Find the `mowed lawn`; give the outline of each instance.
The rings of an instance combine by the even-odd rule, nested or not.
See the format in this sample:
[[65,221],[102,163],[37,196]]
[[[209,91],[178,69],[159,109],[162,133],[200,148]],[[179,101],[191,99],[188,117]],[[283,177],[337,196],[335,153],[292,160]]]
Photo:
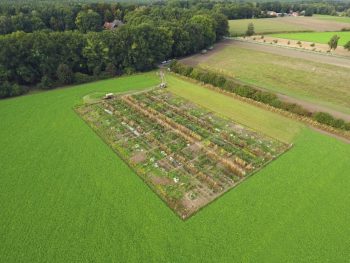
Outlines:
[[233,120],[246,126],[272,137],[288,143],[292,142],[295,137],[304,126],[297,122],[293,121],[278,114],[267,111],[260,108],[241,101],[216,92],[193,83],[185,81],[171,75],[170,74],[167,78],[168,85],[171,92],[190,100],[199,105],[210,110],[218,113],[222,116]]
[[308,31],[309,30],[306,26],[294,25],[280,18],[265,18],[263,19],[247,19],[229,20],[230,35],[234,36],[239,35],[243,35],[246,33],[249,23],[253,23],[256,34],[264,34],[280,32]]
[[273,34],[272,36],[280,38],[295,40],[305,41],[319,43],[323,44],[327,44],[332,37],[332,36],[337,35],[340,37],[338,44],[339,46],[343,46],[348,42],[350,41],[350,32],[309,32],[307,33],[297,33],[277,34]]
[[[348,208],[350,180],[350,146],[335,139],[303,128],[296,138],[294,147],[260,172],[201,211],[187,221],[180,220],[113,152],[73,111],[73,106],[80,102],[83,96],[92,92],[124,91],[150,87],[160,82],[154,73],[99,82],[0,101],[0,172],[0,262],[207,262],[343,262],[349,259],[350,212]],[[170,89],[177,82],[169,77]]]
[[205,61],[198,66],[219,72],[228,76],[237,78],[244,82],[256,85],[269,90],[329,107],[333,109],[347,113],[350,113],[350,91],[349,87],[350,79],[349,69],[331,65],[318,63],[307,60],[284,56],[232,46],[228,46],[214,55],[211,56]]

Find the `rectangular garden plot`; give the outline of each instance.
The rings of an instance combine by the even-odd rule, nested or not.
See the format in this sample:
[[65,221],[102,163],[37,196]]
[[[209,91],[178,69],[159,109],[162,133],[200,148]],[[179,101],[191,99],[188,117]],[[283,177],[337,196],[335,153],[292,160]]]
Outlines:
[[156,89],[151,91],[129,95],[123,95],[107,100],[103,100],[93,104],[86,104],[77,108],[77,112],[130,167],[184,220],[204,206],[238,184],[288,149],[290,146],[248,129],[238,124],[218,116],[194,104],[163,89]]

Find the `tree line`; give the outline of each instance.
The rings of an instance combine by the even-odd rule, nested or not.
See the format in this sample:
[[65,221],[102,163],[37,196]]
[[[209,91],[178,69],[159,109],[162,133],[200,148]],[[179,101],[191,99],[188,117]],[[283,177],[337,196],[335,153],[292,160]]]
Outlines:
[[32,33],[18,32],[0,36],[0,98],[20,95],[32,88],[38,88],[47,89],[62,85],[85,82],[121,74],[128,74],[138,71],[144,71],[152,69],[161,61],[173,57],[177,57],[191,54],[211,45],[228,33],[228,22],[225,16],[217,12],[174,8],[145,6],[128,13],[124,17],[126,24],[115,30],[105,30],[100,32],[75,30],[75,31],[68,30],[60,32],[44,31],[36,31]]
[[129,15],[133,16],[134,11],[145,8],[150,10],[157,9],[161,12],[176,9],[179,11],[189,10],[193,10],[205,12],[208,11],[223,14],[229,19],[256,18],[268,17],[267,11],[273,11],[281,13],[292,11],[306,11],[306,14],[311,15],[314,13],[319,14],[337,15],[340,12],[350,16],[350,3],[345,1],[331,1],[289,2],[282,1],[260,2],[255,3],[251,2],[214,1],[210,0],[188,0],[160,1],[151,4],[143,3],[90,3],[90,1],[65,1],[61,2],[51,1],[42,1],[26,0],[8,1],[4,0],[0,5],[0,34],[7,34],[18,31],[31,32],[42,30],[60,31],[71,30],[80,30],[81,32],[94,31],[102,31],[104,22],[110,22],[116,19],[126,22],[125,17]]
[[271,106],[280,109],[302,116],[309,117],[318,122],[341,130],[350,131],[350,122],[347,122],[342,119],[338,119],[327,113],[321,112],[311,112],[304,108],[300,105],[283,101],[279,99],[277,95],[271,92],[259,90],[251,86],[238,83],[233,79],[230,79],[222,75],[206,70],[191,67],[175,60],[171,63],[170,68],[173,72],[195,79],[204,83],[210,84],[226,91],[234,93],[242,97],[246,97]]

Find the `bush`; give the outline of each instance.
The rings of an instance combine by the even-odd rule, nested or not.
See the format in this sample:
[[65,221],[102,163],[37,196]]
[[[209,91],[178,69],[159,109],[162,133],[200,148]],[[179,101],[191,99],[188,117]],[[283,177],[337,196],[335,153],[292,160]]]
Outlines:
[[310,45],[311,47],[315,47],[315,43],[311,43]]
[[94,77],[87,74],[82,73],[78,72],[74,74],[74,77],[75,83],[80,84],[89,82],[94,80],[95,79]]
[[224,85],[223,88],[225,90],[232,92],[234,92],[235,88],[238,86],[235,82],[231,80],[227,80]]
[[313,114],[313,116],[314,120],[315,120],[320,123],[328,125],[333,126],[335,121],[334,117],[327,113],[321,112],[317,112]]
[[0,85],[0,98],[3,98],[10,97],[12,92],[12,85],[7,81],[3,82],[1,82]]
[[108,63],[105,70],[106,75],[111,76],[109,77],[113,77],[117,75],[117,69],[113,63]]
[[212,85],[217,86],[221,88],[223,88],[224,87],[226,82],[226,78],[222,76],[218,75],[217,75],[215,79],[215,84]]
[[12,85],[12,89],[11,96],[18,96],[23,94],[27,91],[24,87],[19,85],[16,83]]
[[98,77],[101,73],[102,71],[101,66],[95,66],[93,69],[93,76]]
[[64,64],[59,64],[58,68],[57,69],[56,73],[59,83],[65,85],[73,83],[74,79],[74,76],[72,71],[68,65]]
[[41,78],[41,82],[37,85],[39,87],[37,88],[44,89],[49,89],[53,88],[54,84],[54,81],[49,77],[45,75]]
[[235,89],[235,93],[243,97],[252,98],[256,91],[256,90],[248,86],[244,85],[245,86],[239,86]]
[[350,122],[346,123],[345,122],[344,129],[350,131]]

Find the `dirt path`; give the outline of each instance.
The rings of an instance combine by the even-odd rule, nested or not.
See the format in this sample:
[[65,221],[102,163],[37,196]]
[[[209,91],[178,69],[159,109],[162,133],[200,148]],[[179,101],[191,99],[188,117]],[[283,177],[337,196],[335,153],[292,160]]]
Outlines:
[[[298,58],[309,60],[320,63],[324,63],[343,66],[344,67],[350,68],[350,59],[328,56],[330,55],[315,54],[310,52],[291,49],[269,45],[256,44],[254,43],[237,41],[229,39],[227,39],[215,45],[213,50],[204,55],[198,54],[183,59],[180,61],[188,65],[195,66],[199,64],[204,62],[227,46],[236,46],[241,48],[245,48],[269,53]],[[297,98],[291,97],[282,93],[274,92],[280,99],[287,102],[299,104],[311,112],[326,112],[334,116],[334,117],[343,119],[350,122],[350,115],[327,107],[303,100]],[[256,88],[262,90],[267,90],[255,85],[250,85]]]

